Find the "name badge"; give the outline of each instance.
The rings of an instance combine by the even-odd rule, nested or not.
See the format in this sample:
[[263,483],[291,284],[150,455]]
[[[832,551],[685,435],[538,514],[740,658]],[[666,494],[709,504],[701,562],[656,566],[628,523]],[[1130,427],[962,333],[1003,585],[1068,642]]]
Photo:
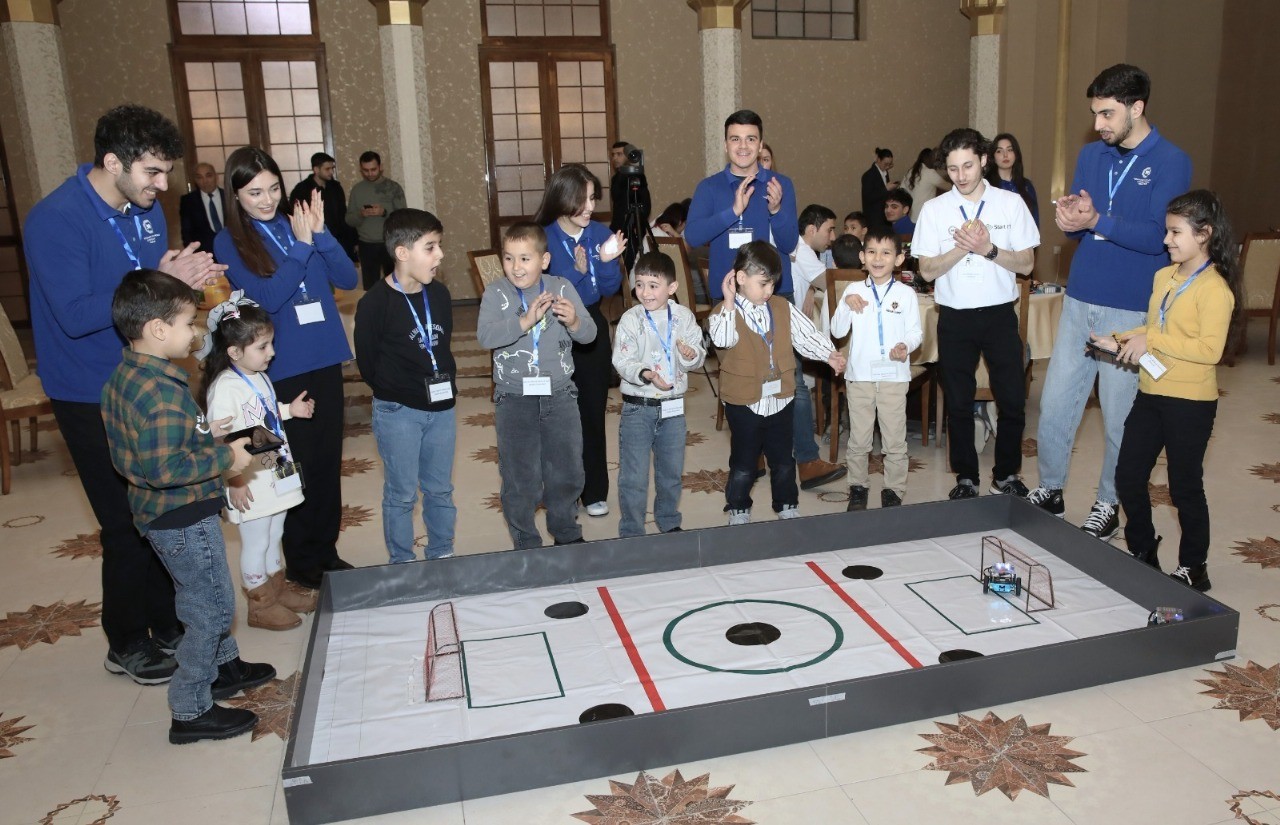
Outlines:
[[427,379],[426,384],[430,403],[437,403],[447,401],[454,397],[449,374],[445,373],[441,373]]
[[873,381],[893,380],[897,379],[899,374],[898,369],[897,362],[889,360],[878,360],[871,362],[871,376]]
[[550,396],[552,393],[550,376],[535,376],[523,378],[523,396]]
[[315,323],[323,322],[325,318],[324,314],[323,305],[317,300],[296,303],[294,307],[299,325],[305,325]]
[[969,254],[959,262],[958,274],[963,282],[972,284],[981,280],[984,274],[985,269],[982,265],[985,261],[971,254]]
[[660,418],[664,419],[683,416],[685,412],[683,397],[663,400],[660,409]]
[[299,462],[285,461],[281,460],[272,471],[275,478],[274,487],[277,494],[282,494],[302,489],[304,485]]
[[780,379],[763,382],[762,391],[762,396],[775,396],[780,394],[782,389],[782,383]]
[[1168,369],[1159,359],[1148,351],[1139,358],[1139,365],[1150,375],[1152,379],[1158,381],[1164,376]]
[[731,229],[729,232],[729,246],[731,250],[735,250],[744,245],[750,242],[754,239],[754,234],[752,228],[742,228],[740,229]]

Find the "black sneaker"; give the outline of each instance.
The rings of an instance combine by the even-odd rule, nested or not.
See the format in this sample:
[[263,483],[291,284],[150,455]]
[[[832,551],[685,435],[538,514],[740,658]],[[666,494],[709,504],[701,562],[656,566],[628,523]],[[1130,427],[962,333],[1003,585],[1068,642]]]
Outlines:
[[1211,589],[1211,583],[1207,573],[1207,563],[1194,566],[1178,566],[1170,577],[1200,592],[1206,592]]
[[155,685],[168,683],[177,669],[177,661],[162,651],[152,639],[146,638],[132,643],[123,652],[109,651],[104,662],[105,669],[110,673],[127,676],[136,683],[142,685]]
[[187,744],[202,740],[219,740],[231,738],[253,730],[258,718],[253,712],[243,709],[229,708],[214,704],[209,710],[195,719],[187,721],[172,720],[169,735],[170,744]]
[[949,493],[948,496],[950,500],[958,500],[979,497],[979,492],[975,483],[968,479],[961,479]]
[[153,640],[161,651],[166,654],[173,656],[184,635],[183,627],[179,626],[170,630],[158,632],[153,631],[152,636]]
[[1153,567],[1157,570],[1161,570],[1158,558],[1158,551],[1163,537],[1157,534],[1154,547],[1149,553],[1131,553],[1133,557]]
[[1016,496],[1020,498],[1025,498],[1029,495],[1029,491],[1027,487],[1017,475],[1012,475],[1002,480],[998,480],[993,478],[990,490],[993,494],[1006,494]]
[[218,675],[211,687],[212,697],[215,701],[229,698],[242,690],[250,689],[266,683],[276,676],[276,671],[273,666],[263,663],[247,663],[237,657],[229,662],[218,666]]
[[1108,504],[1096,500],[1081,527],[1082,530],[1088,534],[1105,541],[1109,541],[1119,532],[1118,505]]
[[893,491],[889,489],[882,489],[881,494],[881,508],[888,507],[900,506],[903,500]]
[[1065,508],[1062,489],[1052,489],[1041,486],[1037,486],[1026,494],[1026,500],[1058,518],[1064,518]]
[[851,486],[849,489],[849,497],[846,512],[863,511],[867,509],[868,497],[869,493],[868,488],[861,486]]

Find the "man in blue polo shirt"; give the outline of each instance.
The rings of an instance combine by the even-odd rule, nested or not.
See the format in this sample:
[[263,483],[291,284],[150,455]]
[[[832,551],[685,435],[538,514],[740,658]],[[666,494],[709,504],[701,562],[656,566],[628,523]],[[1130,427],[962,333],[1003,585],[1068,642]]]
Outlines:
[[94,139],[95,158],[32,208],[25,225],[25,250],[30,272],[31,308],[38,372],[102,534],[102,625],[110,645],[104,666],[109,672],[126,675],[141,685],[167,683],[177,666],[172,654],[183,632],[175,612],[173,582],[152,550],[133,526],[126,483],[112,465],[100,409],[101,392],[127,345],[112,325],[112,295],[128,271],[145,267],[161,270],[196,288],[227,267],[214,264],[212,255],[193,244],[182,250],[169,250],[165,215],[156,205],[157,193],[168,189],[168,175],[184,151],[178,127],[157,112],[135,105],[123,105],[104,114],[97,123]]
[[[763,137],[763,120],[752,110],[738,110],[725,120],[725,146],[729,161],[724,170],[700,181],[690,204],[684,237],[691,246],[710,245],[708,283],[713,306],[722,300],[721,283],[732,267],[737,248],[753,240],[767,241],[779,250],[783,273],[774,293],[793,300],[790,254],[795,251],[800,238],[794,188],[790,179],[758,165]],[[821,459],[815,437],[811,394],[797,366],[793,420],[795,457],[801,488],[806,490],[843,478],[848,468]]]
[[1138,67],[1119,63],[1099,73],[1087,90],[1100,140],[1085,146],[1079,154],[1070,194],[1056,201],[1055,222],[1068,236],[1081,242],[1072,260],[1064,306],[1042,394],[1038,438],[1039,483],[1027,499],[1060,518],[1066,513],[1063,495],[1074,438],[1096,376],[1106,438],[1096,499],[1081,528],[1086,532],[1108,541],[1120,529],[1114,475],[1125,422],[1138,390],[1138,372],[1130,367],[1087,354],[1084,345],[1092,331],[1103,335],[1143,324],[1156,271],[1169,263],[1164,241],[1166,208],[1170,200],[1188,190],[1191,176],[1191,160],[1147,122],[1144,111],[1150,94],[1150,77]]

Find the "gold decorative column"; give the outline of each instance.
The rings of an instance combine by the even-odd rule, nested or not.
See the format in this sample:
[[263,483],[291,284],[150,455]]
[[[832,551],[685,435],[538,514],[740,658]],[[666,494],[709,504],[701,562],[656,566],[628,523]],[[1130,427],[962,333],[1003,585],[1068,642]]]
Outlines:
[[1000,82],[1000,41],[1006,0],[960,0],[960,12],[971,21],[969,122],[971,126],[989,138],[999,132],[1000,120],[999,86]]
[[57,0],[0,0],[0,38],[7,68],[2,82],[10,84],[18,127],[8,152],[9,159],[24,164],[32,189],[33,201],[42,198],[54,190],[74,168],[75,156],[61,31],[57,14]]
[[703,99],[703,123],[705,171],[709,175],[724,166],[723,122],[726,117],[741,107],[741,12],[750,0],[687,0],[689,6],[697,12],[700,35]]
[[401,182],[409,206],[436,211],[433,157],[430,129],[423,20],[423,8],[429,0],[369,0],[377,11],[382,63],[382,72],[389,144],[389,176]]

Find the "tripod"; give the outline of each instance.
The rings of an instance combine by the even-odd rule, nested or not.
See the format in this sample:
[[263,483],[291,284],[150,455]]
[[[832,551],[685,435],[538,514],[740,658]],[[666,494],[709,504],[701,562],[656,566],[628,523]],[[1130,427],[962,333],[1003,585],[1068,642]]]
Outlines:
[[648,249],[657,250],[652,231],[645,218],[639,196],[642,177],[637,174],[630,174],[626,181],[626,199],[622,232],[628,243],[623,257],[629,274],[633,268],[635,261],[643,249],[644,241],[648,240]]

